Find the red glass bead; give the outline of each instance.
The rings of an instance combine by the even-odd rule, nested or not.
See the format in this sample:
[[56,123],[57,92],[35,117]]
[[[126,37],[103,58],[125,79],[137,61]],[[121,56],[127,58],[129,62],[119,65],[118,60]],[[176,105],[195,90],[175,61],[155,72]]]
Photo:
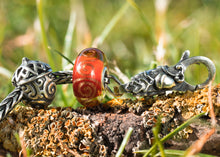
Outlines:
[[105,56],[103,52],[98,49],[94,48],[89,48],[84,50],[78,55],[78,56],[75,61],[74,67],[73,70],[73,88],[74,94],[79,102],[83,105],[87,107],[91,107],[99,105],[101,100],[104,96],[104,77],[107,71],[107,69],[105,66]]

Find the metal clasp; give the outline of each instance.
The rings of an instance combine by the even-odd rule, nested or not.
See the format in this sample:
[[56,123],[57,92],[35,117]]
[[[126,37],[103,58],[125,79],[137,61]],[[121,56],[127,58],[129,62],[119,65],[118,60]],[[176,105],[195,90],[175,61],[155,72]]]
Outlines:
[[193,64],[197,64],[201,63],[205,65],[208,71],[208,77],[203,83],[196,85],[192,85],[185,81],[181,82],[174,87],[175,90],[182,91],[190,90],[192,91],[198,89],[204,88],[205,86],[209,84],[209,82],[213,80],[215,76],[216,70],[214,63],[208,58],[203,56],[196,56],[189,58],[190,52],[189,50],[188,50],[184,52],[180,60],[173,68],[179,69],[181,72],[183,76],[183,80],[184,78],[184,73],[188,66],[192,65]]
[[[168,91],[185,91],[189,90],[193,91],[204,87],[212,80],[213,80],[215,75],[216,69],[214,64],[209,58],[202,56],[197,56],[189,58],[190,53],[187,49],[183,54],[180,60],[176,65],[172,66],[158,66],[157,68],[140,73],[132,77],[130,82],[120,85],[120,87],[121,91],[134,94],[134,95],[145,96],[159,95],[164,94]],[[185,81],[185,77],[184,74],[187,67],[193,64],[199,64],[197,63],[201,63],[203,64],[207,67],[208,71],[208,77],[206,81],[202,83],[195,86],[190,84],[189,83]]]

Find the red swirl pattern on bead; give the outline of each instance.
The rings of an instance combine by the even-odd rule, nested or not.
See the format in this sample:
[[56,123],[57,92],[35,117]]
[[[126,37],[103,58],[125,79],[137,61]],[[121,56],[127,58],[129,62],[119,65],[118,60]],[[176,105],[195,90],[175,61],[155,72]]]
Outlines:
[[80,62],[79,67],[80,68],[76,70],[80,70],[78,71],[81,75],[86,76],[92,75],[91,74],[91,72],[94,71],[94,67],[95,68],[93,64],[93,63],[90,62],[95,62],[96,60],[91,61],[93,60],[89,61],[88,63],[88,61],[84,61]]
[[99,82],[93,79],[84,78],[80,78],[76,80],[74,80],[73,84],[73,88],[77,90],[76,94],[77,92],[81,97],[86,98],[93,98],[95,97],[97,92],[97,88],[95,87],[97,87]]
[[102,97],[104,89],[104,85],[103,83],[104,77],[103,73],[105,72],[104,60],[104,53],[101,51],[95,48],[91,48],[83,50],[76,59],[75,64],[73,70],[73,88],[74,94],[79,102],[83,105],[86,106],[93,106],[98,105],[101,97]]

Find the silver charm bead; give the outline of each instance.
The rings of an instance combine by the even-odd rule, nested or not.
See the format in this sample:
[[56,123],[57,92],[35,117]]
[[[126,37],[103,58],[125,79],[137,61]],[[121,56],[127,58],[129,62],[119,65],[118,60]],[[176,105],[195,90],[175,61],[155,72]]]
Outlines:
[[46,108],[52,102],[55,97],[56,90],[56,86],[57,84],[61,84],[72,83],[72,72],[68,71],[64,72],[61,71],[53,73],[51,67],[47,64],[39,61],[35,61],[27,59],[28,58],[23,58],[22,60],[22,64],[18,67],[13,76],[12,80],[12,84],[16,87],[0,104],[0,121],[14,108],[16,104],[18,104],[21,100],[25,105],[30,105],[35,108]]
[[23,58],[22,60],[22,64],[18,67],[13,76],[12,81],[13,85],[17,86],[15,87],[20,87],[23,93],[23,97],[22,102],[36,108],[44,108],[52,102],[55,96],[56,90],[56,85],[51,76],[52,70],[48,64],[39,61],[35,61],[27,59],[28,58]]

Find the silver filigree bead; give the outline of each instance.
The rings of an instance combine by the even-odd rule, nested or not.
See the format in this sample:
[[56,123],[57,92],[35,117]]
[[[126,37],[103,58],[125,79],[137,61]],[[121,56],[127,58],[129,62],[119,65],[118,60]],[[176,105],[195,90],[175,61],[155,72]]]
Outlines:
[[52,72],[52,71],[51,67],[47,64],[39,61],[35,61],[27,59],[28,58],[23,58],[22,60],[22,64],[17,68],[13,75],[12,82],[12,83],[15,87],[15,88],[0,104],[0,122],[21,100],[25,105],[30,105],[35,108],[46,108],[52,102],[55,97],[56,90],[56,86],[57,84],[61,84],[72,83],[72,72],[68,71],[64,71]]
[[12,81],[12,82],[15,87],[19,87],[23,92],[23,97],[22,102],[36,108],[44,108],[52,102],[55,96],[56,90],[56,85],[51,76],[52,71],[51,67],[47,64],[39,61],[35,61],[27,59],[28,58],[23,58],[22,60],[22,64],[18,67],[13,76]]

